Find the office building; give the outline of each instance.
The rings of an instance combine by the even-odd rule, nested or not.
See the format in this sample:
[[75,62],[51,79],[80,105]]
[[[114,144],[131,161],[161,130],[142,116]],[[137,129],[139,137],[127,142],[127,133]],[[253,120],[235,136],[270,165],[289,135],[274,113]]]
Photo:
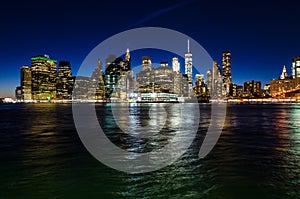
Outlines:
[[15,94],[16,100],[19,102],[24,102],[25,100],[28,101],[32,100],[31,89],[31,70],[29,66],[22,66],[20,69],[20,86],[16,87]]
[[104,81],[106,89],[106,99],[114,100],[119,101],[123,101],[127,100],[129,96],[134,90],[134,82],[133,71],[131,70],[130,63],[130,53],[128,48],[126,52],[125,58],[124,60],[120,57],[111,62],[107,67],[105,71],[105,76]]
[[156,93],[174,93],[174,73],[172,69],[168,66],[168,62],[161,62],[159,67],[153,70],[153,77],[154,91]]
[[152,71],[152,60],[147,56],[143,56],[142,59],[142,71],[139,72],[136,76],[136,82],[137,92],[140,93],[153,93],[154,91],[154,86],[153,81],[154,83],[154,77]]
[[250,80],[252,81],[245,82],[244,85],[244,96],[247,97],[251,98],[256,97],[261,97],[262,92],[261,87],[261,82],[259,81]]
[[292,59],[292,76],[293,78],[298,77],[300,77],[300,55],[295,57]]
[[105,101],[106,99],[106,89],[104,79],[105,81],[105,76],[103,72],[102,63],[100,59],[99,58],[97,62],[97,66],[94,70],[91,77],[91,84],[89,90],[89,99],[99,101]]
[[194,93],[196,97],[201,98],[205,98],[209,97],[209,92],[207,88],[207,84],[206,86],[204,79],[204,75],[202,74],[196,74],[196,80],[194,89]]
[[91,78],[89,77],[81,76],[78,76],[74,77],[74,86],[72,98],[74,100],[84,101],[89,100],[89,90],[91,83]]
[[72,94],[73,86],[71,66],[69,61],[60,61],[58,65],[57,77],[56,90],[56,95],[58,99],[70,99],[72,98]]
[[[297,87],[297,82],[299,82],[300,77],[297,77],[297,57],[293,59],[293,67],[292,76],[288,76],[287,72],[286,71],[286,67],[284,66],[281,74],[278,79],[274,79],[270,81],[270,87],[269,85],[270,94],[272,97],[279,96],[284,93],[293,89]],[[300,62],[300,59],[299,60]]]
[[219,99],[223,97],[223,82],[221,70],[219,65],[217,61],[215,61],[214,60],[212,69],[207,71],[206,78],[207,89],[209,90],[210,96],[211,98],[215,99]]
[[[213,86],[214,88],[213,83],[213,81],[212,70],[208,70],[206,74],[206,82],[207,88],[211,96],[213,95]],[[196,80],[197,82],[197,77],[198,73],[196,76]]]
[[151,61],[150,57],[146,56],[143,56],[142,59],[142,71],[151,71],[153,69],[152,66],[152,59]]
[[235,98],[239,98],[243,97],[244,89],[243,91],[243,86],[235,84],[232,84],[232,97]]
[[185,73],[188,77],[189,91],[190,94],[192,92],[193,84],[193,73],[192,69],[193,65],[192,58],[192,54],[190,50],[190,42],[188,39],[187,44],[187,53],[185,55]]
[[230,97],[232,92],[231,91],[232,78],[231,71],[231,52],[227,51],[226,51],[222,53],[222,63],[223,81],[223,95],[227,97]]
[[32,87],[32,96],[33,100],[47,100],[49,101],[51,99],[56,98],[56,67],[57,61],[52,59],[47,55],[40,55],[31,58],[31,65]]
[[173,57],[172,60],[172,66],[173,72],[180,72],[180,63],[177,57]]

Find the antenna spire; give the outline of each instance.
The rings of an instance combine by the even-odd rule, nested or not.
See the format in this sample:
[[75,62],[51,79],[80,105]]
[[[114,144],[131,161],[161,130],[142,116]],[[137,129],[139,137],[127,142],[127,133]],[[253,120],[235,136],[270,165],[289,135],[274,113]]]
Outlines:
[[188,38],[187,42],[188,46],[188,52],[190,52],[190,40]]

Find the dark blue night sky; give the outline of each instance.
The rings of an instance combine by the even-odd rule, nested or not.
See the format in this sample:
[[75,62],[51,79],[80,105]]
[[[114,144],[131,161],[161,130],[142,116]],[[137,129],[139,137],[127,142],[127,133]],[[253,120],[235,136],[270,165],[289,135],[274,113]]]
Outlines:
[[[232,68],[233,82],[241,85],[244,81],[253,80],[262,81],[263,84],[268,83],[270,79],[276,78],[280,75],[283,65],[287,65],[289,70],[291,66],[291,61],[293,57],[300,54],[300,19],[299,15],[300,5],[297,1],[247,1],[185,0],[163,1],[159,0],[119,1],[68,1],[61,2],[56,0],[32,1],[16,1],[12,0],[0,2],[0,22],[1,26],[0,39],[0,97],[13,96],[15,87],[19,85],[20,74],[19,69],[21,65],[30,65],[30,57],[41,54],[49,54],[51,58],[59,60],[70,60],[75,73],[88,53],[103,40],[117,33],[133,28],[149,26],[169,28],[184,33],[199,42],[215,60],[221,61],[221,52],[229,49],[232,53]],[[157,60],[161,58],[155,55],[150,55],[155,62],[167,61],[171,64],[171,57],[167,60]],[[134,59],[139,61],[142,57],[131,57]],[[185,63],[181,63],[182,68]]]

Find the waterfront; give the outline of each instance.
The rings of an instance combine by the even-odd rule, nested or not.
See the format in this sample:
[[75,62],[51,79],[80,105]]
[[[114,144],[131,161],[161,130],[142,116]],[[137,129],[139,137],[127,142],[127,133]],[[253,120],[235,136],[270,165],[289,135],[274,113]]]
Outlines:
[[[271,104],[247,105],[229,104],[224,128],[218,143],[210,154],[204,160],[199,160],[197,156],[201,142],[210,122],[210,104],[200,104],[200,122],[197,137],[187,152],[175,163],[163,169],[150,173],[131,175],[114,170],[105,166],[93,158],[83,146],[76,132],[73,122],[71,104],[47,104],[0,104],[0,112],[1,116],[0,125],[0,198],[8,199],[33,198],[194,198],[300,198],[300,104]],[[125,141],[119,138],[123,136],[113,121],[109,104],[97,104],[96,109],[100,122],[107,131],[114,143],[126,147],[130,140],[133,150],[139,150],[145,143],[125,137]],[[165,134],[170,134],[177,129],[171,128],[163,129]],[[150,118],[146,115],[141,115],[140,122],[146,122]],[[146,111],[148,105],[141,105]],[[161,140],[161,145],[165,144],[165,139]],[[180,104],[171,104],[170,106],[180,106]],[[143,111],[138,111],[134,114],[141,114]]]

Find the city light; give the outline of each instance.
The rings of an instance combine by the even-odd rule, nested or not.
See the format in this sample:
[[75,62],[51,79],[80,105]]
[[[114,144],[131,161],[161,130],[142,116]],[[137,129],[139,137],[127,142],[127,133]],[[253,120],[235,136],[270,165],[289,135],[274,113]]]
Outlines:
[[[193,75],[193,58],[189,40],[187,40],[187,52],[185,56],[184,70],[185,74],[180,73],[180,63],[177,57],[170,58],[172,64],[169,68],[168,62],[163,61],[158,68],[153,68],[150,56],[143,56],[141,61],[143,69],[134,76],[131,67],[131,61],[130,50],[127,48],[124,59],[120,57],[115,57],[105,63],[105,71],[103,71],[102,61],[98,60],[97,65],[91,77],[72,76],[71,65],[69,61],[59,61],[58,67],[56,60],[52,59],[47,55],[43,56],[39,55],[31,58],[31,66],[21,66],[21,80],[20,85],[16,89],[16,102],[64,102],[79,101],[102,102],[176,102],[188,101],[193,96],[197,97],[198,102],[211,102],[217,100],[223,101],[225,100],[230,103],[242,103],[255,102],[259,103],[292,102],[298,101],[300,94],[300,81],[299,70],[300,56],[293,58],[292,76],[288,75],[286,66],[284,66],[281,74],[278,79],[274,79],[262,89],[261,82],[252,80],[245,82],[243,86],[232,83],[231,64],[231,52],[225,50],[222,54],[222,66],[218,65],[218,61],[214,61],[212,68],[206,72],[206,79],[203,74],[197,74]],[[193,82],[193,76],[197,78]],[[74,99],[74,93],[77,98],[79,99]],[[72,92],[77,88],[75,93]]]

